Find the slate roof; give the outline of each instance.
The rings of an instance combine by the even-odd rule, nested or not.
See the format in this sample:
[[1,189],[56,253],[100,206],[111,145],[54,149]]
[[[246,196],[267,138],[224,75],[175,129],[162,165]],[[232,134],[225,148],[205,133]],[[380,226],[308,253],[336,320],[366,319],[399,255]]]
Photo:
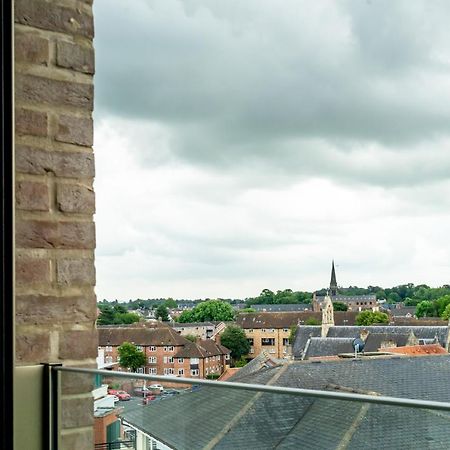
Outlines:
[[333,338],[311,337],[307,346],[305,354],[304,359],[315,357],[328,356],[333,356],[337,355],[341,353],[351,353],[354,351],[352,345],[354,338]]
[[[145,407],[120,414],[127,422],[148,433],[172,448],[194,450],[207,447],[213,449],[310,449],[319,450],[342,449],[447,449],[450,441],[450,414],[442,412],[341,401],[296,397],[284,394],[269,394],[223,388],[218,381],[217,387],[202,387],[194,392],[187,392]],[[338,389],[363,393],[369,391],[384,395],[450,402],[450,355],[359,360],[328,361],[319,363],[299,362],[255,371],[238,381],[301,388],[331,390]]]
[[236,319],[237,325],[245,329],[251,329],[272,328],[276,329],[289,328],[296,325],[299,320],[306,320],[309,318],[314,318],[321,321],[322,314],[320,313],[310,311],[302,312],[269,312],[251,313],[239,314]]
[[295,359],[301,359],[307,343],[310,337],[321,337],[321,326],[301,326],[297,328],[295,339],[293,344],[292,353]]
[[[339,302],[346,303],[353,302],[370,301],[375,302],[376,300],[376,295],[374,294],[359,295],[353,296],[347,296],[338,294],[336,295],[331,296],[331,300],[334,302]],[[316,300],[320,302],[324,301],[325,297],[326,296],[316,296]]]
[[208,339],[204,340],[201,340],[197,342],[190,342],[177,352],[175,356],[177,357],[190,358],[204,358],[212,356],[229,354],[231,352],[227,348],[220,344],[217,344],[215,341]]
[[98,328],[99,346],[118,346],[125,342],[131,342],[137,345],[145,346],[152,345],[158,346],[165,345],[170,345],[175,346],[186,345],[191,342],[183,337],[172,328],[167,326],[165,327],[154,328],[140,327],[104,327]]
[[359,337],[361,330],[365,329],[370,333],[381,334],[379,333],[402,334],[408,334],[412,331],[418,339],[422,339],[433,340],[437,336],[440,344],[445,347],[448,334],[448,326],[397,326],[388,325],[384,326],[335,326],[330,328],[327,337]]
[[403,347],[408,343],[408,339],[411,337],[410,333],[390,333],[392,332],[384,333],[378,333],[371,331],[367,337],[365,341],[365,345],[364,352],[376,352],[381,348],[383,343],[387,342],[391,342],[398,347]]

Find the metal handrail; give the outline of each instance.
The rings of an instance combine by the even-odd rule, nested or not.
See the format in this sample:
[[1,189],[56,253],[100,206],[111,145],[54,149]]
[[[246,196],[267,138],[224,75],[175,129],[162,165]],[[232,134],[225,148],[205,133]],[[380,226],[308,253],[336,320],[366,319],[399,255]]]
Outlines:
[[309,397],[334,400],[349,401],[415,408],[446,411],[450,412],[450,402],[444,402],[376,395],[372,395],[352,393],[296,388],[278,386],[251,384],[236,382],[217,381],[200,379],[184,378],[173,376],[149,375],[145,374],[94,369],[60,366],[56,366],[51,369],[60,372],[84,373],[93,375],[97,374],[115,378],[128,378],[152,381],[158,381],[183,384],[207,386],[215,388],[224,388],[280,394],[286,394],[304,397]]

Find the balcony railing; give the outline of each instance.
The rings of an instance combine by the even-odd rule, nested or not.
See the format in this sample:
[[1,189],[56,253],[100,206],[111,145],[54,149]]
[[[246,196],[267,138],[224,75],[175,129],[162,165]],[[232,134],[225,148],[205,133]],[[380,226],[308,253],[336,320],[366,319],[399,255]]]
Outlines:
[[[305,389],[273,385],[277,382],[270,377],[270,369],[253,376],[259,383],[248,383],[245,378],[235,382],[227,382],[70,367],[58,366],[51,368],[57,387],[57,409],[55,429],[59,434],[53,445],[61,445],[69,429],[88,429],[93,416],[96,433],[107,437],[94,448],[124,448],[131,443],[136,450],[202,449],[305,448],[316,449],[405,448],[450,448],[450,403],[431,400],[394,397],[370,393],[337,391],[337,386],[329,385],[327,390]],[[107,385],[114,390],[128,393],[107,408],[95,412],[89,384]],[[163,385],[164,390],[152,389],[153,384]]]

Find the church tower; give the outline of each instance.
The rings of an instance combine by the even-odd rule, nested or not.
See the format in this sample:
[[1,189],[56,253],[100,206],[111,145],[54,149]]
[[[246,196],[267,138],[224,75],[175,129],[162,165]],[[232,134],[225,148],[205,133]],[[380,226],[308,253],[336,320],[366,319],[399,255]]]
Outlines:
[[334,326],[334,310],[332,301],[329,295],[327,294],[322,305],[322,325],[321,336],[326,337],[328,333],[330,327]]
[[337,286],[336,275],[335,271],[334,260],[332,262],[332,268],[330,286],[330,295],[332,298],[336,296],[337,294]]

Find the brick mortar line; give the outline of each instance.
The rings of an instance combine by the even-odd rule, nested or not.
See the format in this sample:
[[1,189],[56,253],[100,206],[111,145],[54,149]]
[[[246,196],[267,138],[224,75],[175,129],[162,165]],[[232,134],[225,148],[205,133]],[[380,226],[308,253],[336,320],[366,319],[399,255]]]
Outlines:
[[29,109],[38,112],[49,112],[51,106],[51,113],[58,115],[64,114],[69,115],[73,115],[80,118],[93,118],[93,111],[87,109],[83,107],[77,107],[66,105],[64,106],[52,105],[41,103],[31,103],[24,101],[21,99],[17,99],[15,102],[15,108],[18,109],[22,108],[25,109]]
[[[80,178],[75,178],[59,176],[55,177],[57,183],[64,184],[75,184],[83,186],[92,188],[94,183],[94,179],[90,177]],[[23,173],[17,172],[15,180],[17,182],[27,181],[34,182],[39,182],[46,183],[48,178],[48,174],[33,174]]]
[[41,137],[29,135],[17,135],[16,138],[16,146],[26,146],[35,148],[41,150],[52,151],[56,152],[58,151],[73,152],[93,154],[93,146],[83,146],[75,144],[66,143],[54,140],[49,136],[45,137]]
[[56,57],[56,52],[51,51],[49,55],[50,63],[48,66],[31,63],[17,62],[15,65],[15,72],[21,75],[30,75],[57,81],[61,81],[87,85],[93,85],[93,74],[85,73],[62,67],[56,65],[54,60],[50,59]]
[[36,211],[16,210],[16,221],[34,221],[53,222],[70,223],[74,222],[81,223],[94,223],[93,217],[93,213],[67,213],[59,211]]
[[19,22],[15,21],[14,26],[14,31],[23,34],[34,34],[40,37],[51,39],[65,38],[69,37],[73,39],[73,42],[79,42],[88,43],[92,45],[93,39],[89,37],[77,34],[60,32],[60,31],[47,30],[30,25],[26,25]]

